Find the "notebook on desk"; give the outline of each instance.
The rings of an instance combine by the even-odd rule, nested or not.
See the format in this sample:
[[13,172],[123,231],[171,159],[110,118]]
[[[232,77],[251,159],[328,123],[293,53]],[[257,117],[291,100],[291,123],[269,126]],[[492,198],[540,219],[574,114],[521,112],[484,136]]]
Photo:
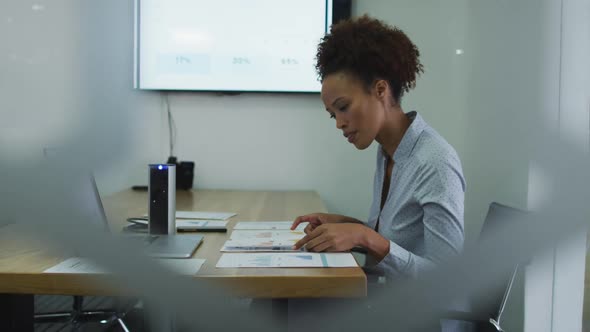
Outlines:
[[[134,241],[148,256],[163,258],[190,258],[194,252],[203,240],[203,235],[145,235],[127,235],[129,240]],[[106,231],[110,233],[108,222],[100,196],[93,176],[89,175],[88,177],[79,181],[81,187],[72,191],[77,194],[74,200],[75,206],[79,206],[86,210],[84,215],[90,215],[89,219],[101,223]]]
[[[182,232],[227,232],[227,221],[215,220],[192,220],[186,219],[182,220],[176,219],[176,227],[177,231]],[[126,220],[133,225],[138,225],[133,227],[136,230],[142,231],[142,229],[147,233],[148,222],[148,218],[130,218]]]
[[[215,220],[224,221],[238,214],[231,212],[218,212],[196,211],[175,211],[175,218],[178,219],[204,220]],[[145,213],[142,218],[146,218],[149,216]]]

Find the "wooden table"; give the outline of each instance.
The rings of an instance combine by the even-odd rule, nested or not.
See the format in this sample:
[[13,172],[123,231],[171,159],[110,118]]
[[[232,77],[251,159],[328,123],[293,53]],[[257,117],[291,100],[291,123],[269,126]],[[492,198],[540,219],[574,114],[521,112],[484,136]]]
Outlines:
[[[230,291],[237,296],[260,298],[282,299],[295,298],[345,298],[364,297],[367,293],[367,283],[366,276],[361,268],[216,268],[215,266],[221,254],[219,250],[227,238],[236,222],[243,220],[292,220],[299,215],[314,212],[323,212],[325,208],[318,194],[310,191],[302,191],[294,192],[197,190],[177,192],[177,210],[232,212],[238,213],[228,222],[228,233],[202,233],[206,237],[193,257],[207,259],[194,278],[203,278]],[[9,310],[15,303],[30,310],[32,300],[17,294],[115,295],[118,291],[109,287],[107,282],[101,282],[102,278],[109,277],[78,274],[45,274],[41,272],[60,262],[64,257],[54,257],[45,252],[41,246],[33,243],[15,243],[10,230],[11,226],[0,227],[0,295],[0,308],[0,315],[3,308]],[[106,197],[103,201],[111,230],[116,233],[126,226],[126,217],[144,215],[147,210],[147,193],[128,190]]]

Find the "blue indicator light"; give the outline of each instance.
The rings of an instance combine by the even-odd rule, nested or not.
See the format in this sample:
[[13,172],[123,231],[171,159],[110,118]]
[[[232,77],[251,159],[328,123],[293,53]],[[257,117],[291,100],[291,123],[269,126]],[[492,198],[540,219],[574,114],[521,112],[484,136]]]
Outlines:
[[162,170],[163,168],[162,164],[161,166],[160,164],[158,167],[159,170]]

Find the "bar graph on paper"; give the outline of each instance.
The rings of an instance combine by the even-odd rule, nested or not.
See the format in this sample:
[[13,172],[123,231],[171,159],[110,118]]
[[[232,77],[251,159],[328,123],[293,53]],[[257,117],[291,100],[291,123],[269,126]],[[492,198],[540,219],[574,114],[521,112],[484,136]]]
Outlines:
[[272,258],[270,255],[266,255],[264,256],[259,256],[253,257],[251,261],[255,268],[256,267],[267,267],[271,266],[271,262]]
[[355,267],[357,264],[353,256],[349,253],[295,253],[223,253],[216,266],[218,268],[260,268],[283,267]]

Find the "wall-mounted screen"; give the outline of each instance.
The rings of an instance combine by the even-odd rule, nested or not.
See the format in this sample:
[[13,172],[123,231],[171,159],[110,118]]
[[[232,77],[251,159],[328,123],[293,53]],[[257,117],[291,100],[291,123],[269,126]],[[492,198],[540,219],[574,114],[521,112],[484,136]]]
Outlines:
[[140,89],[157,90],[290,92],[319,92],[320,86],[314,66],[317,44],[329,29],[334,17],[334,3],[338,4],[337,13],[339,17],[350,15],[350,1],[313,0],[136,0],[135,53],[135,86]]

